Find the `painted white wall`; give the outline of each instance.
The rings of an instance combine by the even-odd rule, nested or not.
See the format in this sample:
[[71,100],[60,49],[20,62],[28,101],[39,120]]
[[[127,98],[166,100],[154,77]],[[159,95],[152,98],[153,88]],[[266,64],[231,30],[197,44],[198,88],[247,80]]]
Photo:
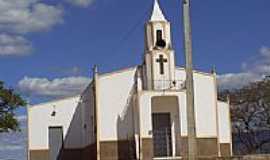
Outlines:
[[219,132],[219,142],[222,143],[230,143],[232,142],[231,137],[231,130],[230,113],[230,109],[229,104],[224,102],[218,101],[218,120],[219,128],[218,126]]
[[[93,93],[92,82],[84,91],[80,96],[74,97],[53,101],[46,103],[40,104],[33,106],[28,109],[28,116],[29,122],[28,126],[29,134],[29,150],[36,149],[48,149],[49,145],[48,134],[48,127],[58,126],[63,127],[63,131],[64,141],[65,148],[74,148],[76,149],[88,146],[96,141],[94,131],[94,97]],[[56,115],[52,118],[51,114],[55,109]]]
[[[217,102],[215,81],[214,76],[211,74],[203,73],[195,71],[194,72],[194,99],[196,116],[196,125],[197,137],[216,137],[217,135],[217,124],[216,115],[217,117],[216,110],[216,104]],[[176,71],[176,79],[184,81],[186,77],[185,69],[181,68],[177,68]],[[183,132],[185,137],[186,134],[187,136],[187,133],[185,129]],[[182,103],[181,100],[180,98],[180,103]]]
[[142,137],[146,138],[150,138],[152,137],[151,133],[152,129],[151,109],[151,92],[146,92],[143,91],[139,92],[139,105],[140,123],[140,133]]
[[[196,120],[197,130],[197,137],[217,137],[216,101],[217,101],[215,93],[215,85],[214,78],[211,74],[196,72],[195,70],[194,75],[194,79],[195,101]],[[148,132],[152,130],[151,123],[151,97],[156,96],[164,96],[171,95],[178,96],[179,102],[181,133],[182,136],[187,136],[187,126],[186,103],[186,94],[184,90],[183,91],[173,92],[171,91],[167,92],[145,91],[141,92],[139,102],[140,106],[141,122],[141,132],[143,137],[152,137]],[[182,68],[176,68],[176,80],[185,81],[185,70]]]
[[[165,53],[161,51],[157,51],[153,53],[152,59],[153,65],[153,73],[154,87],[156,89],[165,89],[170,87],[168,86],[159,84],[167,80],[170,80],[171,76],[170,78],[170,60],[169,56]],[[158,60],[160,55],[162,55],[165,60],[166,58],[167,62],[162,64],[164,64],[164,74],[160,74],[160,63],[156,61]]]
[[195,102],[195,111],[197,114],[196,116],[197,128],[196,128],[198,133],[197,136],[200,137],[208,137],[217,136],[217,121],[216,116],[217,118],[216,108],[216,104],[217,100],[216,93],[215,89],[216,89],[215,85],[215,81],[213,76],[206,76],[202,74],[196,73],[195,74],[194,78]]
[[132,91],[134,84],[136,68],[132,68],[124,70],[117,72],[108,74],[100,75],[98,81],[99,81],[98,86],[98,98],[99,116],[100,136],[100,140],[103,141],[122,139],[126,139],[128,135],[129,136],[133,136],[134,129],[133,124],[132,109],[130,109],[133,103],[132,98]]
[[[139,102],[140,122],[140,129],[142,137],[147,138],[151,138],[152,136],[151,131],[152,133],[152,119],[151,117],[152,113],[152,109],[151,107],[152,103],[151,101],[152,97],[165,96],[173,97],[177,97],[178,99],[179,108],[178,109],[180,113],[178,125],[180,124],[180,127],[181,135],[188,132],[186,132],[187,128],[186,114],[185,99],[185,93],[180,91],[178,92],[171,92],[173,91],[165,92],[158,92],[146,91],[142,91],[140,92],[139,93]],[[176,109],[172,110],[171,109],[170,107],[166,108],[161,108],[159,105],[157,108],[159,111],[166,112],[166,110],[169,112],[175,112]]]
[[[77,148],[84,147],[94,142],[94,128],[93,124],[94,106],[93,93],[89,85],[81,97],[75,97],[34,106],[29,109],[29,149],[48,149],[48,126],[63,126],[64,133],[64,137],[69,137],[65,143],[66,148]],[[105,141],[110,140],[125,139],[129,136],[134,136],[135,129],[134,120],[137,120],[134,116],[134,107],[137,103],[131,95],[135,92],[132,91],[134,84],[136,67],[112,73],[99,76],[98,91],[99,120],[98,124],[100,128],[100,140]],[[197,137],[208,137],[217,136],[216,107],[217,100],[216,99],[214,77],[210,74],[195,72],[194,75],[195,97],[196,122],[197,128]],[[158,92],[154,91],[140,91],[138,94],[138,101],[140,117],[140,131],[143,137],[151,137],[152,124],[151,115],[151,98],[154,96],[177,96],[179,101],[180,121],[181,136],[187,136],[186,97],[185,90],[181,91]],[[185,70],[179,67],[176,71],[176,79],[185,81]],[[226,130],[229,124],[223,117],[219,117],[222,127],[218,129]],[[57,113],[55,117],[51,117],[52,110],[54,105]],[[230,130],[227,130],[225,137],[230,134]],[[70,134],[68,131],[72,126],[72,131]],[[221,138],[223,142],[229,139]],[[224,109],[222,103],[220,109]],[[73,123],[77,125],[72,125]]]
[[81,98],[81,102],[83,102],[79,105],[82,105],[82,115],[83,123],[80,125],[84,126],[82,128],[82,137],[83,139],[82,144],[85,146],[87,146],[96,142],[94,130],[95,124],[95,116],[94,118],[95,112],[93,87],[93,83],[91,83],[85,90],[82,94]]
[[[63,126],[63,134],[65,138],[68,136],[68,141],[65,141],[65,147],[70,148],[76,148],[81,147],[82,143],[81,135],[82,127],[80,124],[82,124],[81,114],[79,113],[83,110],[77,107],[80,99],[79,97],[74,97],[47,103],[41,104],[34,106],[30,107],[28,111],[28,115],[29,145],[29,150],[47,149],[49,148],[48,139],[48,128],[51,126]],[[52,117],[51,114],[54,110],[54,105],[56,113],[55,117]],[[72,132],[69,132],[71,128],[70,127],[71,123],[76,123],[77,125],[72,125]],[[76,113],[78,115],[75,115],[75,111]]]
[[187,114],[186,98],[186,93],[184,92],[182,92],[179,97],[179,102],[180,118],[180,124],[181,132],[181,136],[185,136],[189,135],[187,133],[187,116],[186,112]]

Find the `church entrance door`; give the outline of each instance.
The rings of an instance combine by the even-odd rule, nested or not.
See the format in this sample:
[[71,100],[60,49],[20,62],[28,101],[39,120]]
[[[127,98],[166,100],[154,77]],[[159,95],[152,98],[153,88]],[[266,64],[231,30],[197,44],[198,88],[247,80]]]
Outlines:
[[152,116],[153,134],[154,156],[157,157],[168,157],[172,156],[172,145],[171,126],[171,122],[170,113],[153,113]]

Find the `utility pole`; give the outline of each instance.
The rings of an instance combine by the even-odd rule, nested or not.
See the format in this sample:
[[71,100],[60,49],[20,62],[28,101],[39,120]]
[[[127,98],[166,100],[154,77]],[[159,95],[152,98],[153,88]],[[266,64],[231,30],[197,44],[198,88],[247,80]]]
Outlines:
[[93,80],[94,84],[93,88],[94,92],[94,105],[95,109],[94,107],[95,113],[95,127],[96,143],[96,152],[97,156],[96,159],[99,160],[100,160],[100,133],[99,126],[100,128],[99,123],[99,107],[98,102],[99,104],[98,99],[98,80],[99,82],[98,77],[99,75],[97,66],[96,64],[93,68]]
[[196,160],[197,156],[197,152],[196,131],[196,127],[194,107],[194,88],[193,73],[192,52],[192,45],[191,30],[190,9],[190,0],[182,0],[183,6],[183,15],[184,35],[184,43],[186,63],[186,93],[187,113],[187,117],[188,137],[188,160]]

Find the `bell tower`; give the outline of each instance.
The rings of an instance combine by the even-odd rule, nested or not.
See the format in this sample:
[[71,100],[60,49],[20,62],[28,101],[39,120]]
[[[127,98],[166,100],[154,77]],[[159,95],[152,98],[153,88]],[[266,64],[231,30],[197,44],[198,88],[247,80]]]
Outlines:
[[161,10],[157,0],[155,0],[152,14],[150,20],[146,23],[145,28],[145,43],[144,66],[144,88],[148,90],[163,90],[173,88],[175,84],[175,63],[174,52],[172,48],[171,38],[170,23],[166,19]]

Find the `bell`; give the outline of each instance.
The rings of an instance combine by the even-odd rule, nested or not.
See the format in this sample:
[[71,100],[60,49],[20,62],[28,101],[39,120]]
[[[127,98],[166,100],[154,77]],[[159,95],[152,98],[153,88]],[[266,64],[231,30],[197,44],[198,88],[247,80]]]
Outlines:
[[162,39],[161,39],[156,42],[156,46],[160,48],[165,48],[166,44],[166,42]]

